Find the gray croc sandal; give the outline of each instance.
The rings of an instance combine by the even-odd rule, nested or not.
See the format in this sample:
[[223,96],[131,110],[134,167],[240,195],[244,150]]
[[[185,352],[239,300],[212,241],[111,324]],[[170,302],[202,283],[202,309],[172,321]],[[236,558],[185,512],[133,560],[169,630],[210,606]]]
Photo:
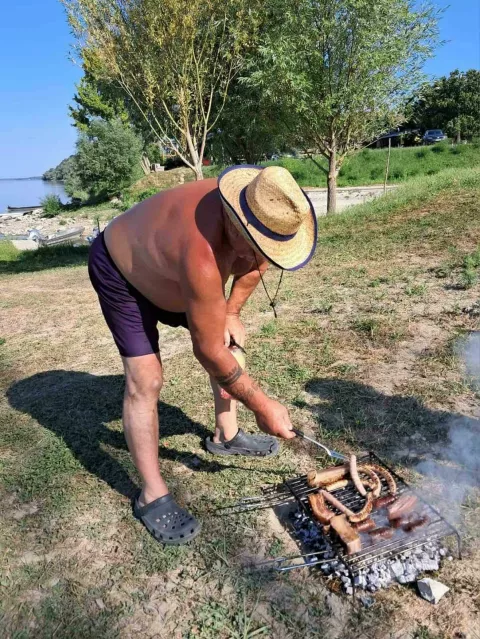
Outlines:
[[197,520],[189,513],[178,505],[170,494],[168,494],[142,507],[138,503],[138,498],[135,499],[133,510],[135,517],[141,521],[156,540],[166,545],[178,545],[186,543],[192,540],[200,533],[201,527],[201,523]]
[[217,455],[239,455],[250,456],[269,457],[277,454],[279,449],[279,444],[276,438],[266,435],[252,435],[244,432],[243,430],[239,429],[235,437],[222,443],[215,443],[211,437],[206,438],[205,443],[206,449],[210,452]]

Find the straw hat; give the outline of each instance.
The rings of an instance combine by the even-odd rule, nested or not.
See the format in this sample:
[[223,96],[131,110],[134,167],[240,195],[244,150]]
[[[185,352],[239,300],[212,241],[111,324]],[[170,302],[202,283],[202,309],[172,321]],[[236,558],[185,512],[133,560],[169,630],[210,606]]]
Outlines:
[[296,270],[306,265],[313,255],[316,247],[317,229],[316,217],[310,200],[298,185],[289,171],[282,167],[270,166],[265,168],[248,165],[241,165],[228,168],[218,177],[218,187],[225,209],[233,223],[255,250],[261,253],[274,265],[284,270]]

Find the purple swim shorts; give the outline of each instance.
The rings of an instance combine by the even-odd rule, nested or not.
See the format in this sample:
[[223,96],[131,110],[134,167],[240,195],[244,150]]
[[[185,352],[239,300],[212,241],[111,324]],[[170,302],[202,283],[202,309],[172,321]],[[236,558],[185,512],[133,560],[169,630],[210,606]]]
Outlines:
[[159,352],[159,335],[157,327],[158,322],[174,327],[182,326],[188,328],[186,313],[178,313],[166,311],[157,307],[145,297],[126,280],[114,263],[108,252],[105,242],[103,232],[94,241],[90,250],[88,267],[90,279],[94,288],[98,295],[103,314],[120,353],[124,357],[135,357]]

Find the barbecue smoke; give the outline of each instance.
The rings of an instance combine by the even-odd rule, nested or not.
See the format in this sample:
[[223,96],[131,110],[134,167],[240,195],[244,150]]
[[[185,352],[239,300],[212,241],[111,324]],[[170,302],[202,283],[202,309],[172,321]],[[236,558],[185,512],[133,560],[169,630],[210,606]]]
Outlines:
[[[454,415],[449,422],[448,441],[436,446],[429,458],[423,461],[417,466],[417,470],[427,478],[432,479],[434,484],[440,484],[440,492],[432,495],[433,488],[428,481],[429,486],[422,486],[422,490],[427,491],[430,499],[438,502],[447,518],[452,523],[460,522],[461,506],[474,487],[480,487],[480,405],[475,412],[476,417],[469,417],[461,415]],[[457,351],[461,359],[470,383],[480,392],[480,332],[473,332],[467,339],[462,342]]]

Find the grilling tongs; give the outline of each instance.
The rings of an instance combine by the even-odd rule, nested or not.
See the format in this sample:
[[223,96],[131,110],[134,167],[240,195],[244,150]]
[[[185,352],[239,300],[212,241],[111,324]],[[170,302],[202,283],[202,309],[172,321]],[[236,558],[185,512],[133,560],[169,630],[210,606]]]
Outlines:
[[303,439],[312,443],[323,450],[325,452],[333,459],[337,459],[343,461],[348,461],[349,458],[342,454],[329,448],[315,440],[306,435],[301,431],[293,427],[293,432],[298,436]]

